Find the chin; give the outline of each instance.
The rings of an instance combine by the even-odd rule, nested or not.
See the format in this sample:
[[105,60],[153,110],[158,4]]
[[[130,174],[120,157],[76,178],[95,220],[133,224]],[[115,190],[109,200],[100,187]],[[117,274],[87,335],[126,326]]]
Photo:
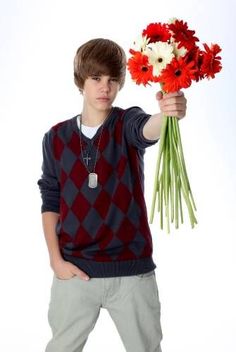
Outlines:
[[107,110],[111,109],[112,105],[113,104],[109,101],[110,102],[98,102],[98,104],[96,104],[96,107],[100,110],[106,111]]

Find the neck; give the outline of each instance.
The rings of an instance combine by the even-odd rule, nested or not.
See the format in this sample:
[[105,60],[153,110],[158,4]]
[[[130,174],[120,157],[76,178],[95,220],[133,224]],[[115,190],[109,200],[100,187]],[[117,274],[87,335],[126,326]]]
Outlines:
[[95,111],[95,110],[84,106],[81,113],[82,117],[82,123],[87,126],[92,127],[99,125],[103,123],[110,112],[112,108],[111,106],[108,110]]

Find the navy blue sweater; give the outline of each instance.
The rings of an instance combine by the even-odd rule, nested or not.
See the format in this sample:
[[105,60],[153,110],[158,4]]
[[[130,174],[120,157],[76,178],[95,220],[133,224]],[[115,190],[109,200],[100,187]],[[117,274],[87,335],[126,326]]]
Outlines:
[[[151,116],[138,107],[132,107],[126,110],[114,106],[112,113],[105,121],[104,126],[100,126],[93,138],[87,138],[81,131],[81,140],[76,116],[55,125],[43,136],[43,152],[42,175],[38,182],[42,198],[42,205],[41,212],[55,212],[59,214],[59,220],[55,229],[58,239],[61,253],[64,259],[76,265],[91,277],[109,277],[134,275],[147,272],[156,268],[152,255],[153,250],[151,233],[148,222],[146,206],[144,196],[144,159],[145,148],[154,144],[159,140],[147,140],[143,135],[143,126]],[[92,170],[97,155],[95,171],[98,175],[98,186],[94,188],[88,188],[88,172],[83,161],[81,151],[82,144],[83,157],[89,150],[91,159],[88,168]],[[100,133],[102,138],[97,149]]]

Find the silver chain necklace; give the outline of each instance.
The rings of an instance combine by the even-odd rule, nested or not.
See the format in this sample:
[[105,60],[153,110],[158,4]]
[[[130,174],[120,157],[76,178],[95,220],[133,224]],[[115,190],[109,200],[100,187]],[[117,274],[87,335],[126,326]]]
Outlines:
[[[82,158],[84,165],[88,172],[88,187],[92,188],[96,188],[98,184],[98,175],[95,171],[95,169],[97,161],[97,157],[100,144],[101,138],[103,132],[104,124],[107,119],[110,115],[113,110],[113,107],[103,122],[101,132],[99,136],[99,140],[97,146],[95,159],[94,166],[92,171],[90,171],[88,167],[89,161],[92,159],[90,158],[88,152],[86,157],[84,157],[82,146],[81,130],[82,126],[82,114],[79,114],[80,126],[80,146],[81,150]],[[90,151],[92,148],[91,146],[91,148]],[[86,159],[86,163],[85,161]]]

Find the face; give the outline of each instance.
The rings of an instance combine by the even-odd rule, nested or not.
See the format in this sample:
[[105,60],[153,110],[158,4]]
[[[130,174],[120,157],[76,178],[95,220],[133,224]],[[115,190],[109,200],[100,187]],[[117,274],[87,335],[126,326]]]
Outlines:
[[110,109],[114,100],[115,100],[117,94],[120,88],[120,84],[117,78],[112,77],[105,75],[96,75],[92,76],[89,76],[85,81],[83,90],[84,104],[98,111],[106,111]]

